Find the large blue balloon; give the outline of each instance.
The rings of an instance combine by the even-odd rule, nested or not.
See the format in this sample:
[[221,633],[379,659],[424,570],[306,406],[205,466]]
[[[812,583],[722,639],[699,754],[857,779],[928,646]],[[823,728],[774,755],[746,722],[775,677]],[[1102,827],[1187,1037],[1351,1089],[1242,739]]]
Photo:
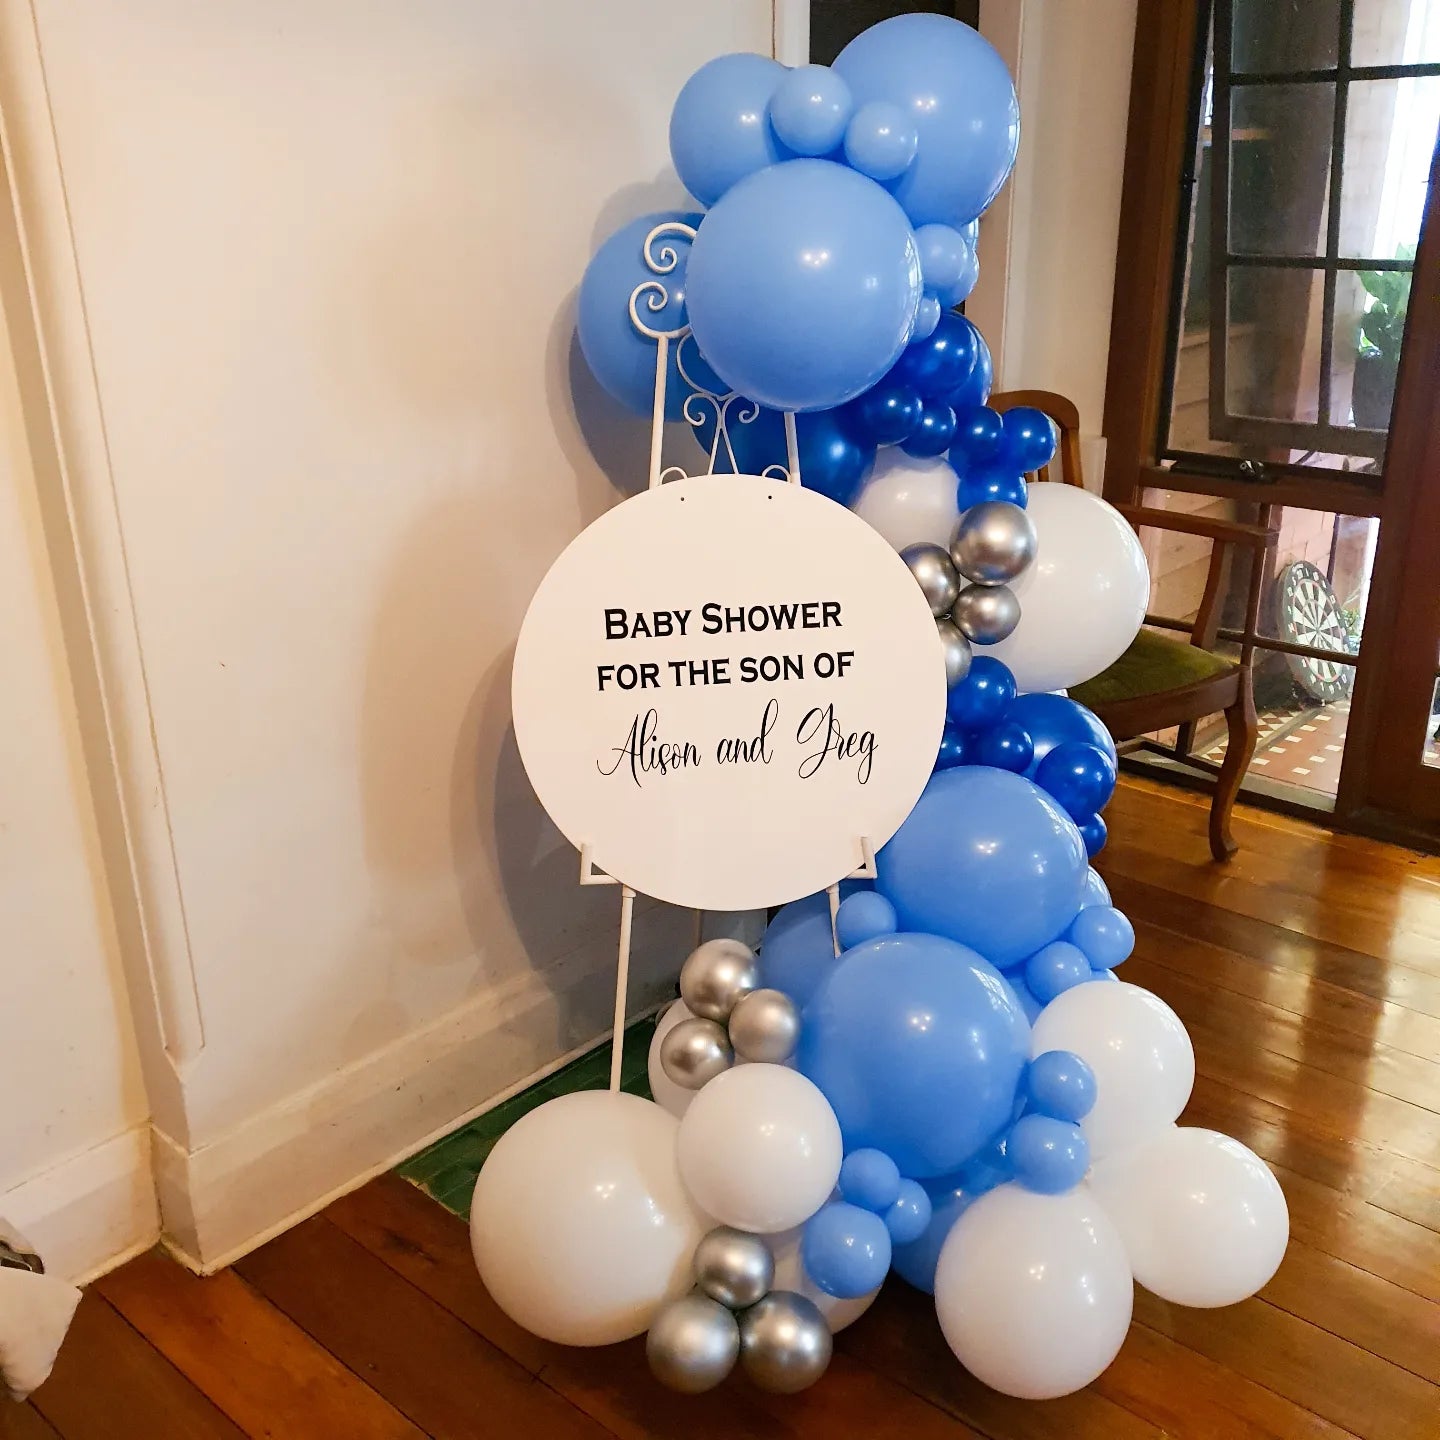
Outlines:
[[902,927],[942,935],[972,948],[1001,968],[1029,956],[1060,935],[1076,916],[1086,884],[1087,863],[1083,841],[1073,821],[1048,795],[1022,776],[985,766],[963,766],[934,773],[907,820],[877,855],[877,889],[894,903]]
[[[660,276],[644,262],[645,237],[659,225],[675,221],[697,228],[703,217],[697,213],[663,212],[648,215],[628,224],[607,239],[589,263],[580,288],[577,322],[578,338],[587,363],[603,389],[634,413],[649,417],[653,409],[657,342],[640,334],[633,325],[629,309],[631,294],[644,282],[662,283],[669,298],[663,309],[651,312],[643,299],[637,308],[648,326],[657,330],[679,329],[685,322],[685,272],[689,244],[681,237],[662,237],[651,246],[651,255],[658,263],[662,246],[673,246],[680,260],[674,272]],[[687,392],[676,367],[678,348],[672,344],[669,353],[669,372],[666,391],[666,417],[678,421]]]
[[1028,1051],[1029,1028],[1012,991],[994,968],[973,951],[934,934],[901,934],[876,938],[846,952],[804,1008],[797,1060],[800,1070],[819,1086],[835,1110],[847,1150],[869,1146],[886,1152],[906,1176],[920,1178],[952,1172],[980,1150],[1008,1124]]
[[914,124],[919,139],[916,160],[894,184],[894,192],[916,225],[936,222],[959,226],[979,216],[992,201],[1013,168],[1019,137],[1019,106],[1012,80],[1000,54],[973,29],[953,19],[936,14],[914,13],[889,18],[859,34],[838,56],[833,67],[847,82],[857,106],[881,99],[899,104]]
[[[802,485],[848,506],[874,466],[877,446],[858,440],[839,410],[827,410],[796,416],[796,435]],[[762,474],[771,466],[789,467],[783,413],[738,399],[727,410],[726,432],[736,462],[723,442],[715,453],[715,468],[718,473],[733,473]],[[712,406],[704,398],[694,402],[701,418],[695,434],[708,452],[714,442],[715,420]]]
[[778,62],[759,54],[739,53],[716,57],[697,70],[682,88],[672,112],[668,137],[675,170],[689,192],[706,205],[712,205],[740,179],[791,155],[774,133],[767,115],[769,100],[790,71]]
[[1031,779],[1039,764],[1056,745],[1069,742],[1080,742],[1098,746],[1117,764],[1115,744],[1108,731],[1092,711],[1065,696],[1038,692],[1020,695],[1011,702],[1003,717],[1008,721],[1014,721],[1030,734],[1034,747],[1034,757],[1026,773]]
[[735,184],[706,217],[690,253],[687,275],[689,317],[700,352],[730,387],[778,410],[817,411],[843,404],[875,384],[899,357],[912,330],[922,293],[918,251],[904,212],[881,186],[845,166],[820,159],[796,159],[768,167]]
[[[764,931],[759,953],[760,982],[767,987],[781,990],[803,1009],[822,981],[836,966],[828,896],[823,891],[782,906]],[[841,900],[860,890],[873,888],[869,881],[842,881],[840,888]]]

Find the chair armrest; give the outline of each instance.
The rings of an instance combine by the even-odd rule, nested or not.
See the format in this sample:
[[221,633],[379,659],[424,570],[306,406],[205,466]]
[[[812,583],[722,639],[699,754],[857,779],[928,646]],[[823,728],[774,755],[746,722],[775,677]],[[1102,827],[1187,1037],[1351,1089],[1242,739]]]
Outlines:
[[1238,543],[1258,551],[1275,547],[1278,533],[1265,527],[1207,517],[1122,504],[1115,507],[1133,526],[1154,528],[1199,536],[1223,543]]

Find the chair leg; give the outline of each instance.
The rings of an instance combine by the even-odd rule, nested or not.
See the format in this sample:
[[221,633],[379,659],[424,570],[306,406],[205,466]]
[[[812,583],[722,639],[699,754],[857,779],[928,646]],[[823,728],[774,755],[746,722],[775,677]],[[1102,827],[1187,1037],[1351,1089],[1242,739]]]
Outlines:
[[1209,836],[1212,853],[1216,861],[1227,860],[1238,848],[1231,831],[1230,821],[1231,813],[1243,777],[1253,756],[1258,737],[1258,721],[1254,704],[1251,673],[1247,670],[1242,672],[1238,697],[1225,712],[1228,735],[1226,755],[1217,779],[1210,817]]

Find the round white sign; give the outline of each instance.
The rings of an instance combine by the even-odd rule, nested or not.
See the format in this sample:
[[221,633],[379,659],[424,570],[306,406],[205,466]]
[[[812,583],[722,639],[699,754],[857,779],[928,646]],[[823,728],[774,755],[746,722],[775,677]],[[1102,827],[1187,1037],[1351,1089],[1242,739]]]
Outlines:
[[913,577],[883,538],[844,507],[785,481],[727,474],[674,481],[627,500],[594,522],[557,558],[530,605],[517,642],[511,695],[518,747],[537,796],[561,831],[603,870],[638,892],[681,905],[724,911],[781,904],[833,884],[863,863],[862,839],[878,850],[909,813],[931,773],[944,721],[946,686],[934,621]]

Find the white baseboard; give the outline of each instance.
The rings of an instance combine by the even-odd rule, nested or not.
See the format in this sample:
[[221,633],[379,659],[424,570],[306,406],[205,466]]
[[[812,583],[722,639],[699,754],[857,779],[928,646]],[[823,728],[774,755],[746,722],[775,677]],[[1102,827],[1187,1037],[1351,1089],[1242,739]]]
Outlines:
[[[159,1193],[165,1244],[182,1263],[204,1274],[219,1269],[583,1051],[610,1032],[614,969],[588,947],[565,964],[534,973],[369,1056],[189,1154],[157,1130],[154,1139],[155,1183]],[[678,966],[695,939],[695,913],[661,908],[646,917],[646,944],[633,960],[629,994],[631,1015],[641,1014],[671,992]]]
[[143,1123],[78,1153],[0,1193],[0,1213],[28,1237],[46,1265],[47,1272],[82,1285],[155,1244],[161,1232],[151,1171],[150,1131]]

